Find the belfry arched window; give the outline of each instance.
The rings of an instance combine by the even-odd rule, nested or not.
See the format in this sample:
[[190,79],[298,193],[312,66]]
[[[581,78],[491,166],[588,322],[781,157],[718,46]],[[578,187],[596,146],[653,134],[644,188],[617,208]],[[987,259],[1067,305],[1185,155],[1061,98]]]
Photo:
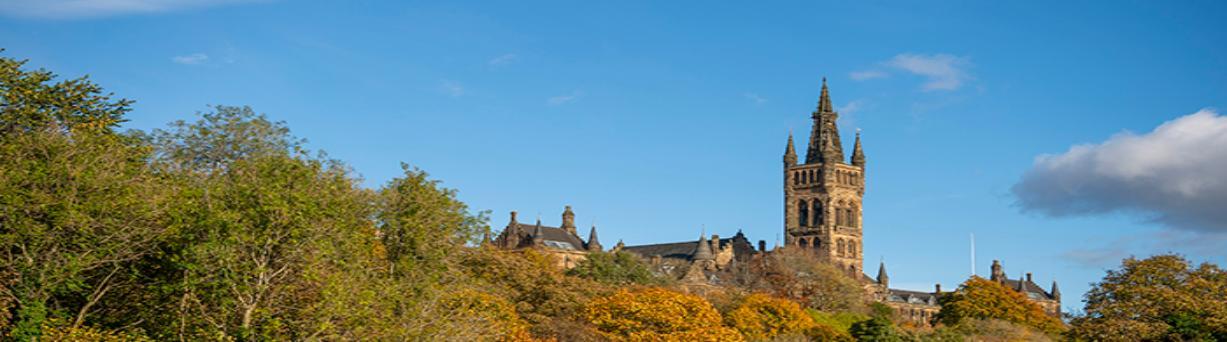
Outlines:
[[849,214],[850,222],[850,226],[854,227],[858,227],[860,225],[858,224],[859,218],[859,208],[856,206],[854,206],[850,209]]
[[813,201],[812,212],[812,216],[814,217],[814,221],[813,226],[822,226],[824,223],[824,212],[822,202],[820,199],[816,199]]
[[798,222],[798,226],[808,226],[809,218],[809,210],[806,201],[803,199],[798,201],[798,206],[799,213]]

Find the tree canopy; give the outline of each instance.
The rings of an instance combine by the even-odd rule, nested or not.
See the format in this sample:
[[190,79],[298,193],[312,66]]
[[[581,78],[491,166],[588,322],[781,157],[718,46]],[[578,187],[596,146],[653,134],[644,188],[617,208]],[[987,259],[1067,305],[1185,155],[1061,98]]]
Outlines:
[[1091,340],[1227,340],[1227,272],[1215,265],[1207,263],[1194,266],[1182,256],[1166,254],[1142,259],[1130,258],[1123,260],[1119,269],[1109,270],[1103,280],[1093,285],[1087,294],[1084,314],[1072,319],[1070,335],[1077,338]]

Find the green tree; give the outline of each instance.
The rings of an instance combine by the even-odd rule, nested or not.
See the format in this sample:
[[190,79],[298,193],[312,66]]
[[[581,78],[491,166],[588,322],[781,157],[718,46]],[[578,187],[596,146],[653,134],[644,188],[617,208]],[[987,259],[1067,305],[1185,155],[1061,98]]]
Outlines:
[[942,307],[936,319],[947,325],[957,325],[967,320],[1002,320],[1037,329],[1049,333],[1058,333],[1065,330],[1064,324],[1058,319],[1048,315],[1039,305],[1029,300],[1022,294],[994,281],[973,276],[961,285],[957,291],[945,294],[940,300]]
[[[440,187],[438,180],[431,180],[425,172],[402,163],[403,176],[390,181],[379,191],[377,219],[379,223],[378,227],[389,263],[391,273],[396,276],[434,277],[444,269],[439,266],[467,242],[474,241],[479,234],[488,230],[488,217],[486,213],[470,214],[466,204],[456,199],[456,190]],[[433,279],[422,279],[433,283]]]
[[337,277],[336,273],[361,272],[363,267],[378,267],[369,260],[376,238],[371,209],[371,193],[360,188],[345,166],[336,161],[310,155],[281,123],[274,123],[246,108],[218,107],[216,112],[202,115],[202,119],[191,124],[176,122],[171,131],[156,131],[152,140],[158,148],[158,166],[179,180],[170,225],[176,234],[169,256],[174,272],[169,272],[168,285],[174,286],[176,320],[172,333],[188,340],[195,336],[228,336],[249,339],[305,338],[329,333],[328,327],[333,325],[328,312],[312,309],[328,306],[326,302],[337,298],[325,295],[331,287],[343,285],[319,280],[346,281]]
[[574,267],[567,271],[568,275],[589,279],[611,285],[656,285],[663,284],[664,280],[653,274],[648,268],[637,256],[624,252],[594,252],[587,255],[586,259],[580,262]]
[[0,273],[5,275],[0,301],[15,313],[9,337],[20,340],[35,337],[50,318],[78,328],[95,314],[108,298],[137,285],[133,278],[135,262],[152,253],[163,233],[160,216],[163,193],[159,178],[147,167],[148,149],[129,137],[115,134],[111,131],[123,118],[131,101],[113,100],[97,85],[84,78],[56,82],[54,74],[45,70],[23,71],[24,61],[0,57],[0,244],[5,253],[0,260]]
[[1086,296],[1085,314],[1072,318],[1070,336],[1087,340],[1174,340],[1197,341],[1227,340],[1227,272],[1213,264],[1204,263],[1194,267],[1189,261],[1178,255],[1166,254],[1143,259],[1130,258],[1123,260],[1120,269],[1109,270],[1101,282],[1094,284]]

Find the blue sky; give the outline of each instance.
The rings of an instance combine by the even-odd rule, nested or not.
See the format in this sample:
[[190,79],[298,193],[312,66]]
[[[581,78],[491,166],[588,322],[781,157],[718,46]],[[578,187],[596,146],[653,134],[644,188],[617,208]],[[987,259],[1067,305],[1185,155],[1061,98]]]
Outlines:
[[8,57],[23,58],[68,77],[87,75],[119,96],[137,100],[128,128],[153,129],[216,104],[250,106],[288,124],[313,147],[349,162],[372,188],[397,175],[401,161],[426,169],[477,210],[491,210],[493,227],[505,225],[510,210],[557,225],[563,205],[571,204],[583,226],[596,222],[603,242],[636,244],[694,239],[702,229],[728,236],[741,229],[752,239],[774,241],[782,229],[781,155],[790,129],[804,145],[822,76],[828,78],[846,145],[857,128],[863,129],[869,176],[864,208],[866,269],[885,259],[895,286],[924,290],[939,282],[950,288],[969,274],[968,234],[977,235],[977,273],[987,274],[990,259],[1002,259],[1011,278],[1032,271],[1041,285],[1059,280],[1066,308],[1078,308],[1081,294],[1124,256],[1171,252],[1225,264],[1224,221],[1216,208],[1227,196],[1226,119],[1216,109],[1227,104],[1227,3],[1097,2],[1000,3],[958,2],[897,5],[857,2],[609,2],[518,2],[433,4],[395,1],[302,2],[298,1],[134,0],[24,2],[3,0],[0,4],[0,43]]

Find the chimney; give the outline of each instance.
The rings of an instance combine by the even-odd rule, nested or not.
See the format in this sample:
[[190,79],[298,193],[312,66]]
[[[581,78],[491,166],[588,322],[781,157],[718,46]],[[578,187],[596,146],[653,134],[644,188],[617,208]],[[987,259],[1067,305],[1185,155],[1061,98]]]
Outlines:
[[1026,281],[1028,282],[1032,282],[1032,273],[1028,272],[1027,274],[1026,272]]
[[718,234],[712,234],[711,237],[711,243],[713,250],[713,252],[717,252],[720,246],[719,242],[720,238]]
[[936,294],[940,294],[942,292],[941,289],[941,285],[940,283],[936,283],[935,286],[935,292]]
[[512,224],[517,223],[517,212],[515,211],[511,211],[510,214],[510,221]]
[[758,248],[759,252],[766,252],[766,241],[764,240],[759,240],[758,244]]

